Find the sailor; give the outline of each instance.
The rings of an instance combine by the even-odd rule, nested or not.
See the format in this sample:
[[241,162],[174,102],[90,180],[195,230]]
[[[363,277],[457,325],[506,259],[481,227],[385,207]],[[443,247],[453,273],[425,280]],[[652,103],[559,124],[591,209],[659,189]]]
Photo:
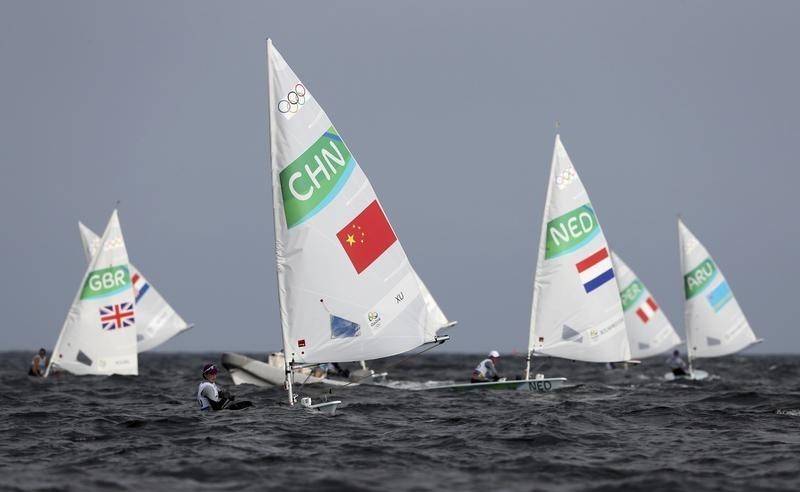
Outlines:
[[488,358],[480,362],[472,372],[471,383],[479,383],[491,381],[498,381],[500,377],[496,369],[495,364],[500,355],[497,350],[492,350],[489,354]]
[[226,391],[221,390],[216,384],[218,370],[214,364],[209,363],[204,365],[202,372],[203,381],[198,385],[197,398],[201,411],[218,410],[226,408],[230,402],[236,399]]
[[38,354],[33,357],[29,371],[29,376],[35,376],[40,377],[44,376],[45,371],[47,362],[46,354],[48,354],[44,348],[40,348]]
[[685,363],[681,358],[678,350],[675,350],[672,355],[672,356],[667,359],[666,364],[671,368],[673,375],[677,376],[681,376],[688,375],[686,371],[687,367]]

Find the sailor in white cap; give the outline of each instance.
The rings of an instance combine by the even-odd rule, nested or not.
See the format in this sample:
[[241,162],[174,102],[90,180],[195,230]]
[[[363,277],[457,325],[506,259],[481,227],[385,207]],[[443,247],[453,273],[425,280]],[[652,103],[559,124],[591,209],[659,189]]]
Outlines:
[[492,381],[498,381],[500,377],[496,369],[495,365],[500,356],[499,352],[493,349],[489,354],[487,359],[485,359],[479,363],[472,373],[471,379],[471,383],[478,383]]

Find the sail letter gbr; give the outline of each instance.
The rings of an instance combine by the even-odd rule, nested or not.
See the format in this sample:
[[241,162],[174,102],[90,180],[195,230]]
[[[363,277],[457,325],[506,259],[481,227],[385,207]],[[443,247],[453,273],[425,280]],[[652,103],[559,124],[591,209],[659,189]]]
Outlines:
[[346,146],[334,128],[330,127],[321,137],[296,159],[280,172],[280,181],[287,228],[291,228],[308,219],[324,208],[338,193],[344,185],[355,166],[355,162]]

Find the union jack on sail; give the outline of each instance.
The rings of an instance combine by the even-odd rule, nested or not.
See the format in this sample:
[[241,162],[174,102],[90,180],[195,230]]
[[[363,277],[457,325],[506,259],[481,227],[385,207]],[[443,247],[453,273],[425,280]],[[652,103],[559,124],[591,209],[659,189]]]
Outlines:
[[120,304],[101,307],[99,311],[102,329],[109,331],[134,325],[135,324],[133,303],[126,302]]

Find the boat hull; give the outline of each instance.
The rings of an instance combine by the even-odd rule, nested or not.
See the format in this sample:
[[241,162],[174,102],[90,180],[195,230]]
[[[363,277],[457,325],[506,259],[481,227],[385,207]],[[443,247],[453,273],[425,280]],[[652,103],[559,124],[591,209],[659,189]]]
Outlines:
[[459,384],[425,388],[425,390],[443,390],[462,391],[485,390],[499,390],[524,391],[538,393],[547,393],[561,388],[567,380],[566,378],[543,378],[541,379],[520,380]]
[[664,379],[668,381],[698,381],[703,380],[707,378],[709,374],[705,371],[701,370],[693,370],[690,374],[686,375],[679,376],[675,376],[672,372],[664,373]]
[[[235,384],[251,384],[262,387],[277,386],[284,386],[285,373],[283,368],[274,366],[237,353],[222,353],[222,364],[229,372]],[[293,380],[295,384],[322,384],[330,386],[341,386],[358,384],[347,381],[334,380],[327,378],[319,378],[299,373],[293,373]]]

